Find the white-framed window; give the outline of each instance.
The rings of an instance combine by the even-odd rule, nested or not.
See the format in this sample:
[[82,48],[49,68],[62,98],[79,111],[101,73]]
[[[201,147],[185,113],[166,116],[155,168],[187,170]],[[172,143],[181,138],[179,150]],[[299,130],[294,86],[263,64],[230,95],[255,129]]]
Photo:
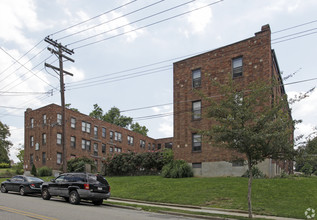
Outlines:
[[61,133],[57,133],[57,144],[62,144],[62,134]]
[[113,131],[110,131],[109,135],[110,133],[110,140],[114,139],[113,138]]
[[35,150],[38,151],[40,147],[39,143],[35,143]]
[[192,119],[194,120],[201,119],[201,100],[197,101],[193,101],[192,104]]
[[86,141],[86,150],[90,151],[91,149],[91,141],[87,140]]
[[30,121],[30,127],[33,128],[34,128],[34,118],[31,118]]
[[82,122],[82,131],[85,132],[90,133],[91,125],[90,123],[83,121]]
[[34,137],[32,136],[30,136],[30,147],[33,147],[34,145]]
[[121,142],[122,140],[122,134],[119,132],[115,132],[115,141],[117,141]]
[[194,152],[198,152],[196,151],[200,152],[201,150],[202,141],[201,134],[194,133],[193,135],[192,133],[192,151]]
[[94,134],[95,138],[98,138],[98,127],[96,126],[94,126]]
[[45,113],[42,117],[43,121],[43,125],[46,125],[47,123],[47,115]]
[[70,144],[72,148],[76,148],[76,137],[75,136],[71,136],[71,140],[70,138],[71,142]]
[[58,113],[57,116],[57,124],[60,125],[62,124],[62,115]]
[[106,138],[106,128],[102,127],[102,137],[105,138]]
[[113,153],[113,147],[110,147],[109,150],[110,153]]
[[192,71],[192,87],[195,88],[201,87],[201,69],[196,69]]
[[57,153],[57,164],[61,164],[62,162],[62,153]]
[[82,149],[85,150],[86,148],[86,140],[84,139],[82,139]]
[[241,57],[243,56],[232,59],[232,70],[233,78],[238,77],[243,75],[243,57]]
[[42,136],[42,145],[46,145],[47,141],[47,138],[46,133],[43,133]]
[[140,140],[140,148],[145,148],[145,141],[144,140]]
[[129,145],[133,146],[134,144],[134,137],[133,136],[129,136],[128,134],[127,138],[128,144]]
[[71,121],[71,128],[76,128],[76,118],[73,118],[72,116]]

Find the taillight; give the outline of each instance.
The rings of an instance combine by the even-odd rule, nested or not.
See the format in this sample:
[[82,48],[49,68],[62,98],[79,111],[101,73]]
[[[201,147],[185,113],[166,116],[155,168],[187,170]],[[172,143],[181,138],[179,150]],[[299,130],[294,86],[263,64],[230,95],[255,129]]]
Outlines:
[[89,184],[84,184],[84,188],[85,190],[89,190]]
[[111,189],[110,185],[109,184],[109,193]]
[[33,184],[29,185],[33,188],[35,188],[35,184]]

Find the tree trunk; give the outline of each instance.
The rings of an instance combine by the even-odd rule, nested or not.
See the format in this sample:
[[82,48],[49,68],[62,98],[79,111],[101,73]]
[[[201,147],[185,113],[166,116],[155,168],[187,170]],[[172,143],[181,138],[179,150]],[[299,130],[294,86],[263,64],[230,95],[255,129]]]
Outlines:
[[249,218],[252,218],[252,206],[251,197],[252,181],[253,177],[252,170],[252,166],[251,161],[249,158],[248,165],[249,173],[248,188],[248,210]]

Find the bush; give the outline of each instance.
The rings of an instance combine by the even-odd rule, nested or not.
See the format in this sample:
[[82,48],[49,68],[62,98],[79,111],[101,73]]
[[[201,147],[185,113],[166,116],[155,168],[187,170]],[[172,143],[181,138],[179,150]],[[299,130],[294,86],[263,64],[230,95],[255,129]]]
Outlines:
[[0,178],[9,178],[13,176],[13,174],[8,168],[4,173],[0,173]]
[[38,175],[41,177],[48,176],[52,176],[52,169],[46,166],[44,166],[38,169]]
[[[254,166],[252,168],[252,175],[254,179],[260,179],[265,177],[265,175],[263,173],[258,167]],[[247,170],[242,176],[242,177],[246,177],[249,178],[250,176],[249,170]]]
[[183,160],[176,160],[174,161],[173,161],[164,166],[162,170],[162,176],[166,178],[180,178],[189,177],[193,177],[193,174],[192,167],[189,165]]
[[11,167],[9,163],[0,163],[0,168],[10,168]]
[[85,172],[85,164],[90,164],[92,170],[96,170],[96,167],[94,163],[94,160],[86,157],[82,157],[80,158],[76,158],[72,159],[67,162],[67,171],[70,172]]
[[311,176],[311,175],[313,172],[313,166],[309,163],[305,163],[303,167],[302,167],[300,171],[304,173],[305,175],[310,176]]
[[34,164],[32,166],[31,173],[33,176],[37,176],[37,170]]
[[12,166],[13,170],[14,170],[15,174],[20,175],[24,174],[23,163],[20,162],[18,163],[17,164]]

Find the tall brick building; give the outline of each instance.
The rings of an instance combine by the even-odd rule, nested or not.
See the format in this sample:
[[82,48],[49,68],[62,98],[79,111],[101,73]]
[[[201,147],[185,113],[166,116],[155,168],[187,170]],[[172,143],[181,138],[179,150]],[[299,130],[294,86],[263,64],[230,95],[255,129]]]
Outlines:
[[[102,164],[108,156],[114,153],[129,152],[141,152],[157,150],[164,148],[171,148],[172,138],[157,139],[157,140],[126,129],[88,116],[78,112],[66,108],[66,160],[77,157],[85,156],[94,159],[99,171],[102,169]],[[43,166],[47,166],[55,170],[60,170],[62,166],[63,149],[62,148],[62,107],[52,104],[35,110],[27,109],[25,113],[25,146],[24,165],[26,170],[30,171],[33,164],[38,168]]]
[[[86,156],[94,159],[99,171],[102,169],[102,163],[109,154],[124,152],[140,152],[165,148],[172,148],[176,159],[183,159],[192,165],[194,172],[196,176],[240,176],[248,169],[241,160],[232,160],[238,156],[232,151],[222,148],[218,148],[202,141],[201,135],[195,132],[195,129],[208,129],[211,122],[203,117],[205,104],[197,91],[209,96],[220,95],[210,83],[209,78],[216,77],[220,80],[224,80],[230,73],[234,80],[244,86],[250,82],[258,79],[271,82],[273,78],[282,83],[279,67],[274,51],[271,47],[271,33],[269,25],[264,25],[260,31],[250,38],[174,63],[174,95],[174,137],[156,140],[106,122],[95,119],[83,114],[67,109],[66,114],[66,158]],[[61,106],[52,104],[35,110],[28,109],[25,113],[25,157],[24,161],[26,170],[30,170],[33,163],[37,168],[45,165],[57,170],[61,169],[62,157],[61,135],[62,131],[61,122]],[[269,178],[280,173],[282,169],[288,168],[288,164],[267,159],[258,166]],[[282,96],[285,92],[283,85],[273,91],[272,96]]]
[[[271,47],[271,31],[269,25],[264,25],[260,32],[255,33],[255,36],[184,60],[174,63],[174,137],[173,142],[174,154],[177,159],[183,159],[192,164],[196,175],[209,176],[241,176],[248,168],[240,161],[232,160],[237,156],[231,151],[213,146],[203,141],[201,135],[195,132],[195,129],[208,129],[211,122],[203,117],[206,104],[198,93],[199,92],[209,97],[221,95],[211,84],[209,78],[216,78],[223,83],[230,73],[234,81],[245,87],[249,82],[257,80],[272,82],[272,77],[282,83],[279,67],[274,51]],[[281,172],[281,167],[271,160],[268,159],[258,166],[267,176],[273,176]],[[285,94],[284,86],[275,89],[273,94],[279,96]]]

